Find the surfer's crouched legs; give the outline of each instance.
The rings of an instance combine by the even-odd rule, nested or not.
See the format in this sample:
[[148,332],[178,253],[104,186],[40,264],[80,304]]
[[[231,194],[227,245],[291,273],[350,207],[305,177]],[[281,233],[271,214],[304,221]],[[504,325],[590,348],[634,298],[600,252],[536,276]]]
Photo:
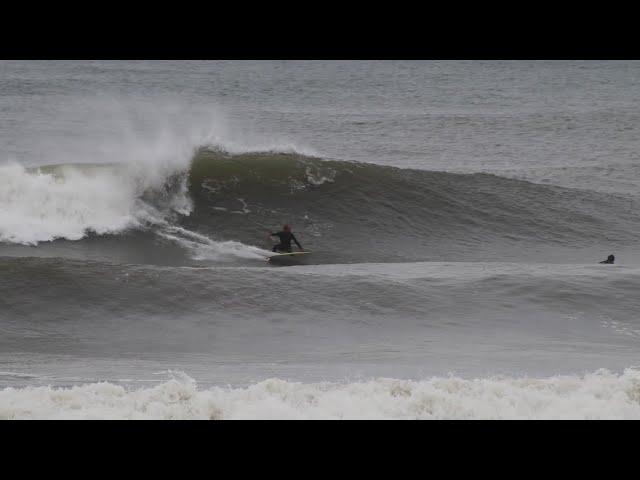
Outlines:
[[281,244],[278,244],[274,246],[272,250],[274,252],[282,251],[283,252],[289,252],[292,250],[288,249]]

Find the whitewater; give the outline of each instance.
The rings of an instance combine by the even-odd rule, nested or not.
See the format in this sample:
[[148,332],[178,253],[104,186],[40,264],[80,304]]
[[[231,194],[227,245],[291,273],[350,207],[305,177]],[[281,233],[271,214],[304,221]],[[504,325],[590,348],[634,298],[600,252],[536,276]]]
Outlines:
[[628,369],[618,375],[604,370],[580,377],[570,376],[541,379],[529,378],[500,378],[468,380],[452,377],[415,381],[391,379],[379,379],[347,384],[324,383],[320,384],[303,384],[275,379],[268,379],[246,388],[223,388],[199,389],[195,381],[184,374],[173,374],[174,378],[151,388],[131,390],[109,383],[99,383],[69,388],[29,387],[21,390],[7,389],[0,393],[0,419],[201,419],[206,420],[245,419],[473,419],[637,419],[640,415],[640,372]]
[[[312,419],[640,419],[640,305],[636,293],[640,285],[638,190],[638,62],[0,62],[0,419],[230,419],[253,418]],[[266,236],[288,222],[311,255],[283,267],[266,263],[273,244]],[[617,257],[614,265],[597,264],[611,253]]]

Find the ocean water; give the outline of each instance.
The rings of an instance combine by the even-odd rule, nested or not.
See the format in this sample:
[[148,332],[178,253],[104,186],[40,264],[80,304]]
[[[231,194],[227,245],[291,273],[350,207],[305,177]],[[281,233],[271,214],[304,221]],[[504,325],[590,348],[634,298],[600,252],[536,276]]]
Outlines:
[[[640,62],[544,61],[228,61],[224,62],[0,61],[0,418],[400,418],[640,418],[640,256],[636,247],[640,233]],[[288,222],[310,255],[286,262],[267,262],[273,242],[266,235]],[[599,265],[611,253],[617,257],[615,265]]]

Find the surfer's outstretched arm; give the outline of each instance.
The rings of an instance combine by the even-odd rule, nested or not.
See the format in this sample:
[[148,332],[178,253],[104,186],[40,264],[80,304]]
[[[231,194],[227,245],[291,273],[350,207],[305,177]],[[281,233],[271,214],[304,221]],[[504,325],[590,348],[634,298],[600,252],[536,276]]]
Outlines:
[[301,251],[304,250],[303,248],[298,241],[294,235],[292,233],[292,238]]

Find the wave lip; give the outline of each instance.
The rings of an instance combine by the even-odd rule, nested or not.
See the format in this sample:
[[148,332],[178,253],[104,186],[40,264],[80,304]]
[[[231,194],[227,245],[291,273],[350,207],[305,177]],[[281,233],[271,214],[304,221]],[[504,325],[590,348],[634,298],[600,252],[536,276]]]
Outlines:
[[304,384],[276,379],[269,379],[245,388],[215,388],[199,390],[195,381],[184,374],[178,374],[172,379],[153,387],[127,391],[121,386],[105,382],[68,388],[30,387],[19,389],[8,388],[0,391],[0,419],[297,419],[640,419],[640,371],[630,368],[618,375],[603,369],[583,376],[558,376],[547,378],[486,378],[469,380],[453,377],[415,381],[384,378],[363,382],[341,384],[333,383]]

